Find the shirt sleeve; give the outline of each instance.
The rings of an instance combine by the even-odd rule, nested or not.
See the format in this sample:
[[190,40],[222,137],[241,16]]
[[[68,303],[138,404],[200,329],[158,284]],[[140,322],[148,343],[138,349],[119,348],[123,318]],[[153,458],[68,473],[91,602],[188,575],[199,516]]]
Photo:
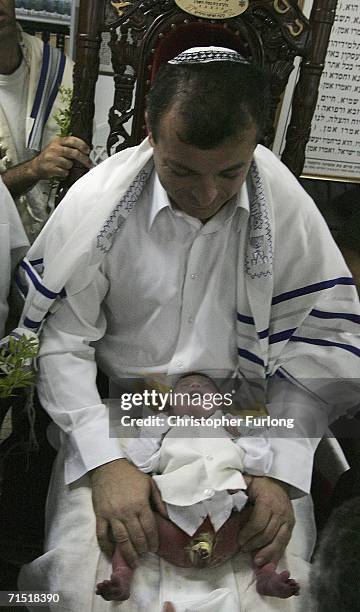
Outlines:
[[88,471],[113,460],[124,457],[120,440],[110,436],[109,419],[109,408],[101,401],[96,384],[97,367],[95,361],[95,350],[91,344],[103,337],[106,329],[106,321],[101,305],[108,289],[108,280],[99,270],[97,275],[90,285],[75,295],[64,299],[55,306],[56,310],[48,317],[42,333],[39,361],[38,391],[41,403],[61,430],[60,438],[65,450],[65,481],[67,485],[76,480]]
[[244,457],[243,461],[244,465],[244,471],[249,474],[262,476],[268,474],[272,464],[273,458],[273,454],[270,442],[267,438],[258,436],[246,436],[237,438],[236,444],[244,450]]
[[131,439],[126,449],[127,458],[142,471],[146,473],[158,472],[160,461],[160,455],[161,437],[155,438],[140,438]]

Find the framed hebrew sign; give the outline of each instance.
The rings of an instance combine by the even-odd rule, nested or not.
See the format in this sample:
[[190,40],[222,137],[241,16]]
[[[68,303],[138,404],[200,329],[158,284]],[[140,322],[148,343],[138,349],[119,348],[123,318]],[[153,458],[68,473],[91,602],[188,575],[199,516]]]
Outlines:
[[325,67],[320,84],[318,101],[312,124],[311,138],[307,146],[304,175],[313,175],[351,181],[360,181],[360,3],[356,0],[339,0],[337,8],[336,17],[328,48]]
[[[318,100],[312,123],[310,140],[307,145],[303,176],[313,178],[353,182],[360,182],[360,0],[338,0],[334,25],[332,29],[327,52],[325,66],[320,82]],[[282,149],[289,117],[291,101],[297,73],[297,68],[286,93],[278,125],[278,132],[274,150],[278,155]],[[304,13],[310,13],[312,0],[304,0]]]

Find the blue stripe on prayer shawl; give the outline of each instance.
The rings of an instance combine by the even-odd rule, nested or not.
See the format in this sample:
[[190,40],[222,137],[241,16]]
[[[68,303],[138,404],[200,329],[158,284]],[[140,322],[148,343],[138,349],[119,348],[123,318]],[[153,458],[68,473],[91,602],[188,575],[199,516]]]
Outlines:
[[66,61],[65,56],[57,49],[46,43],[43,50],[43,61],[39,80],[32,110],[30,117],[34,120],[27,144],[27,148],[36,150],[40,150],[44,126],[50,114],[62,80]]
[[65,297],[66,293],[64,288],[58,293],[52,291],[46,288],[41,282],[34,272],[31,267],[27,262],[23,260],[20,265],[26,272],[33,284],[37,291],[46,297],[55,300],[58,296]]
[[[34,102],[32,110],[30,116],[31,118],[35,118],[39,110],[42,96],[46,80],[46,76],[48,71],[50,55],[50,51],[49,44],[45,42],[43,50],[43,58],[41,71]],[[31,138],[30,134],[29,141]]]
[[301,342],[321,346],[325,346],[339,348],[350,352],[359,357],[360,357],[360,349],[346,344],[333,342],[326,340],[292,336],[290,339],[291,342]]
[[238,355],[248,360],[258,364],[264,367],[265,365],[263,360],[253,353],[244,349],[238,348]]
[[274,344],[289,339],[297,328],[293,328],[291,329],[286,330],[279,332],[278,332],[269,336],[269,344]]
[[340,285],[356,285],[352,277],[340,277],[338,278],[332,279],[324,281],[310,285],[291,291],[289,291],[274,297],[272,300],[272,305],[275,305],[284,301],[292,299],[301,296],[320,291]]
[[317,309],[313,309],[310,313],[310,317],[311,316],[324,319],[342,319],[351,321],[355,323],[360,324],[360,315],[348,313],[337,313],[333,312],[321,311]]
[[36,260],[30,260],[30,264],[34,266],[35,265],[37,265],[43,263],[43,258],[40,258]]
[[57,70],[57,73],[51,93],[48,101],[44,118],[44,125],[48,119],[56,97],[58,93],[62,80],[63,74],[65,67],[65,55],[62,54],[60,58],[59,66]]
[[[237,313],[237,318],[240,322],[251,325],[255,326],[255,322],[254,318],[246,315],[243,315],[239,313]],[[259,339],[263,339],[267,337],[269,333],[269,329],[257,333]]]
[[41,322],[37,322],[32,320],[27,317],[25,317],[23,323],[27,328],[36,329],[40,328]]
[[248,324],[255,325],[255,322],[253,317],[248,316],[237,313],[237,319],[241,322]]

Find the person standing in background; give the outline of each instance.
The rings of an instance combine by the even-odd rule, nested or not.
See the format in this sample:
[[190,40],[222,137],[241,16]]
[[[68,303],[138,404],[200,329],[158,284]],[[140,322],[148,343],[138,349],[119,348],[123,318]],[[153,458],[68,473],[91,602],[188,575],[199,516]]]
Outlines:
[[28,238],[32,243],[46,221],[51,211],[48,206],[51,179],[61,179],[66,178],[75,160],[89,169],[91,165],[89,158],[89,146],[83,141],[75,137],[56,137],[58,128],[54,117],[61,106],[58,93],[59,86],[72,87],[72,62],[58,50],[44,43],[36,37],[25,34],[17,24],[15,14],[15,0],[0,0],[0,175],[15,201]]

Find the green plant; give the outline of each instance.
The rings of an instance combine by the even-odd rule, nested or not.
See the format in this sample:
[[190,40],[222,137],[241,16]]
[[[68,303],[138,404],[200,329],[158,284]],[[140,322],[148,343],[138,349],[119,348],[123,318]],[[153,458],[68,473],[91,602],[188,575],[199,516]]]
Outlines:
[[[60,86],[59,91],[60,100],[63,106],[58,109],[54,116],[54,120],[60,129],[57,133],[57,136],[62,137],[71,136],[71,107],[73,91],[72,88],[68,87]],[[50,181],[50,186],[47,201],[47,209],[49,213],[52,213],[54,202],[60,183],[59,179],[53,178]]]
[[72,93],[72,88],[60,86],[59,91],[60,101],[64,106],[57,111],[54,116],[54,120],[60,128],[57,136],[64,137],[71,135],[71,113]]
[[22,336],[18,338],[10,335],[7,342],[0,348],[0,398],[5,398],[15,395],[15,391],[19,389],[33,388],[35,384],[35,373],[32,366],[32,363],[38,352],[38,338]]

